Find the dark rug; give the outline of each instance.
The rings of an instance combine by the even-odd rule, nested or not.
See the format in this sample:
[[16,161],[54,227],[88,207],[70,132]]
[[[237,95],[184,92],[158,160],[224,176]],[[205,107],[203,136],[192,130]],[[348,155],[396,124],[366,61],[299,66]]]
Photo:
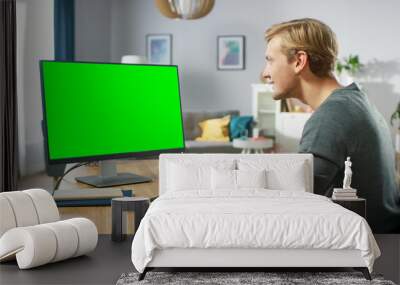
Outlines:
[[122,274],[116,284],[118,285],[149,284],[155,284],[159,285],[168,284],[176,285],[191,284],[220,284],[224,285],[239,284],[274,284],[272,285],[311,284],[345,285],[350,284],[374,284],[395,285],[393,281],[386,280],[380,275],[372,275],[373,281],[366,280],[361,272],[148,272],[144,280],[138,281],[139,273],[130,273]]

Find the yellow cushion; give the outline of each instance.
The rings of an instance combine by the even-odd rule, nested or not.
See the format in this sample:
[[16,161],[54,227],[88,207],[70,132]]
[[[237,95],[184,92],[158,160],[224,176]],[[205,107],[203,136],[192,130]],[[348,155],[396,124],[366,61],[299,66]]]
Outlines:
[[220,118],[211,119],[200,122],[199,125],[202,130],[202,134],[201,136],[196,138],[195,140],[198,141],[224,141],[228,142],[229,140],[229,132],[228,128],[230,120],[230,115],[227,115],[227,116]]

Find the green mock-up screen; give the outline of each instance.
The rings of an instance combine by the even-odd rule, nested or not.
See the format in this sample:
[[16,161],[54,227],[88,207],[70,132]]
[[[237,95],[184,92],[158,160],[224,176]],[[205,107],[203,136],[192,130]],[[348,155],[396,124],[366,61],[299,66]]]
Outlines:
[[50,161],[100,156],[107,156],[154,151],[158,151],[184,148],[184,143],[177,66],[134,65],[126,64],[92,63],[41,61],[41,68],[44,108]]

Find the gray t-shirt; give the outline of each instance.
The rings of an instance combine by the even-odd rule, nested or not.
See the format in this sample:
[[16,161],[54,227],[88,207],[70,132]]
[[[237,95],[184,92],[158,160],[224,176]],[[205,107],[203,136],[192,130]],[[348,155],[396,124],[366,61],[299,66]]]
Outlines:
[[353,173],[351,187],[358,190],[358,196],[367,199],[367,219],[374,233],[400,233],[400,193],[396,182],[395,165],[395,157],[389,128],[383,117],[369,101],[366,95],[354,83],[346,87],[335,90],[312,115],[305,125],[299,147],[299,153],[312,153],[314,157],[314,193],[323,195],[330,196],[334,187],[342,187],[344,175],[344,162],[347,156],[351,157]]

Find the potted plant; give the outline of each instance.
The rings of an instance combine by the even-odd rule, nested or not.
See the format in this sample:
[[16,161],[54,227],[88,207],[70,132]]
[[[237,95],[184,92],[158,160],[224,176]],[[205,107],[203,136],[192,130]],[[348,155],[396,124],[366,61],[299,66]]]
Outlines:
[[347,85],[353,82],[353,77],[361,70],[363,66],[360,61],[358,55],[351,55],[351,53],[348,57],[344,57],[341,61],[339,58],[336,63],[336,67],[335,67],[340,83],[344,85]]
[[[400,120],[400,102],[399,102],[396,109],[391,116],[390,122],[393,127],[393,121],[398,120]],[[397,129],[395,140],[395,148],[396,152],[400,153],[400,124]]]

